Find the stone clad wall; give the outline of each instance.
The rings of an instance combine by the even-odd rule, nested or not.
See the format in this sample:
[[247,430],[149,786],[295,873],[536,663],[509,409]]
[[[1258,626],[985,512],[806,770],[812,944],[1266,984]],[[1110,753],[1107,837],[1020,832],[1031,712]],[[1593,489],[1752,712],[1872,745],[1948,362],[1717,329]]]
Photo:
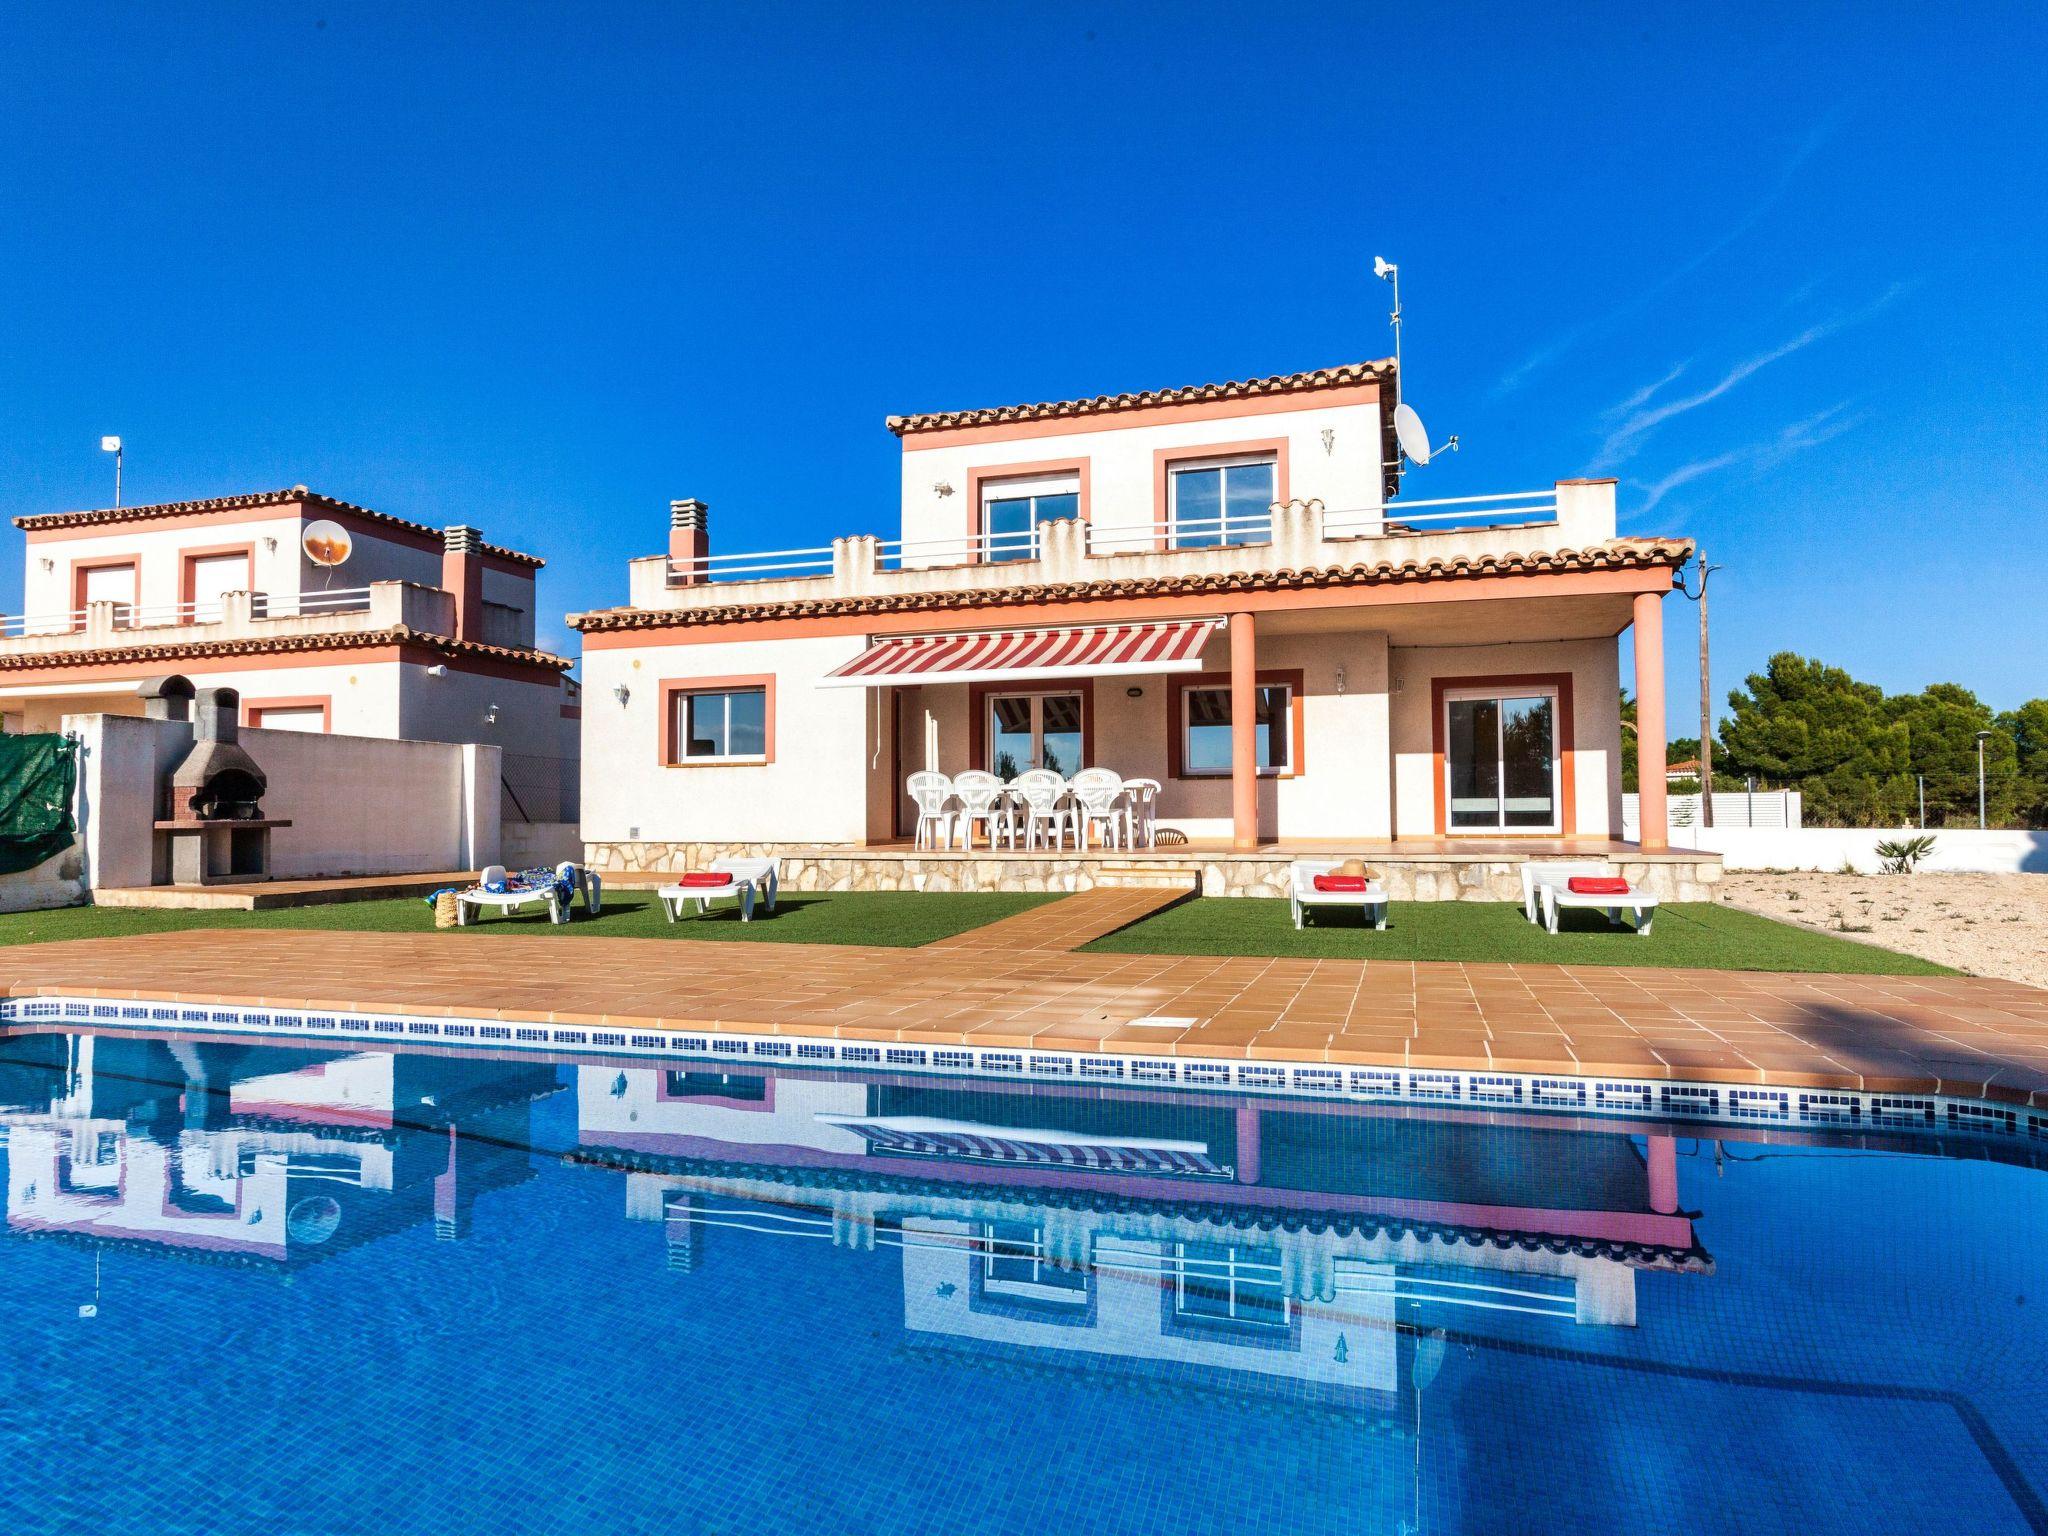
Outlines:
[[[1096,854],[910,853],[765,844],[640,842],[586,844],[587,863],[608,874],[661,874],[705,867],[717,857],[782,857],[781,884],[791,891],[989,891],[1068,892],[1107,886],[1178,884],[1198,878],[1203,896],[1286,897],[1290,858],[1281,854]],[[1383,860],[1364,856],[1394,901],[1522,901],[1520,859],[1443,856]],[[1717,856],[1651,858],[1623,856],[1607,861],[1631,883],[1669,902],[1711,902],[1722,871]]]

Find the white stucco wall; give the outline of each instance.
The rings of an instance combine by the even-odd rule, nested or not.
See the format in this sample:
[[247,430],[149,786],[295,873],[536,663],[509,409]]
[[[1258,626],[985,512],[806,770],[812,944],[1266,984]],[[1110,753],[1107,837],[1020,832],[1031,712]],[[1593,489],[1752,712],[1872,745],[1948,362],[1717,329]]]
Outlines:
[[1393,738],[1396,837],[1435,836],[1435,775],[1433,753],[1432,682],[1439,679],[1570,672],[1573,686],[1576,835],[1591,837],[1616,836],[1620,825],[1620,755],[1618,642],[1612,638],[1462,647],[1393,647],[1390,653],[1391,683],[1390,715]]
[[[1351,404],[1202,420],[1191,419],[1144,426],[1118,426],[1114,417],[1094,418],[1107,424],[1104,430],[926,447],[912,434],[902,455],[902,537],[909,541],[956,540],[966,537],[979,512],[970,495],[970,473],[1006,465],[1089,460],[1090,516],[1099,548],[1148,548],[1145,536],[1132,536],[1119,546],[1106,536],[1155,522],[1154,458],[1163,449],[1197,458],[1214,446],[1284,438],[1289,446],[1285,498],[1320,499],[1333,511],[1381,504],[1382,444],[1378,405]],[[936,550],[923,563],[944,564],[959,555]],[[933,487],[943,481],[953,490],[943,497]],[[1322,440],[1325,429],[1332,434],[1328,449]]]
[[[498,752],[492,747],[245,729],[239,739],[269,780],[262,806],[267,815],[294,822],[272,833],[272,874],[283,879],[472,869],[499,858]],[[70,717],[63,724],[82,738],[77,806],[86,882],[96,888],[151,885],[159,869],[152,823],[158,817],[158,783],[191,747],[190,723],[99,715]]]
[[[72,567],[74,563],[112,561],[134,556],[139,560],[137,602],[142,608],[168,608],[181,601],[182,557],[185,551],[227,545],[251,544],[255,589],[278,594],[295,594],[301,590],[300,520],[295,516],[281,515],[264,519],[204,526],[163,528],[144,523],[107,525],[68,531],[63,538],[36,538],[25,543],[23,612],[29,616],[66,615],[73,609]],[[338,572],[334,585],[364,586],[364,581],[340,581]],[[275,549],[265,548],[265,539],[275,540]]]
[[[23,614],[60,617],[73,611],[73,564],[116,561],[132,557],[138,561],[137,604],[146,609],[168,609],[182,600],[183,557],[188,551],[251,545],[252,590],[280,596],[359,589],[378,581],[399,580],[436,588],[442,580],[442,552],[424,540],[357,529],[349,561],[332,569],[318,567],[304,556],[301,540],[304,524],[317,520],[317,510],[305,516],[290,512],[242,521],[227,516],[186,526],[172,518],[169,526],[147,522],[100,525],[66,531],[62,537],[38,537],[25,543]],[[531,644],[536,582],[531,569],[496,569],[487,565],[482,578],[485,600],[517,609],[529,617],[521,643]]]
[[[584,657],[583,760],[588,766],[581,801],[586,842],[714,840],[859,843],[866,837],[875,696],[867,689],[816,687],[818,679],[865,648],[860,636],[589,650]],[[778,677],[774,705],[775,759],[767,764],[666,766],[660,761],[662,681],[772,674]],[[622,684],[630,693],[623,707],[614,694]]]

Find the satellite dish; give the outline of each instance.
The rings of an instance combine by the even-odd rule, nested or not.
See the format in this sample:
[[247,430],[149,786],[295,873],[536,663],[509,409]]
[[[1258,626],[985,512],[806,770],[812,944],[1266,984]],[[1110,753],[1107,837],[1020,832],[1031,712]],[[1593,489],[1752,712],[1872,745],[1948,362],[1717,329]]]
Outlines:
[[306,525],[302,535],[302,548],[307,558],[319,566],[331,568],[345,563],[352,551],[352,541],[347,531],[333,520],[321,519]]
[[1432,450],[1426,429],[1419,415],[1409,403],[1401,402],[1394,411],[1394,424],[1397,440],[1402,451],[1410,461],[1418,465],[1426,465],[1431,458]]

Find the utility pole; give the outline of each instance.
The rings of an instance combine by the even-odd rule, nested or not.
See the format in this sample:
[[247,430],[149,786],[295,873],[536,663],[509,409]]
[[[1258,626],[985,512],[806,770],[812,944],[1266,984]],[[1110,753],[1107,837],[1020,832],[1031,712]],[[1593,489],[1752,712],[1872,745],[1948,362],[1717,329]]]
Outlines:
[[[1703,550],[1697,553],[1695,561],[1699,573],[1698,592],[1691,591],[1682,577],[1676,582],[1681,593],[1697,602],[1699,619],[1700,735],[1699,762],[1702,791],[1701,826],[1711,828],[1714,824],[1713,814],[1712,717],[1710,670],[1709,617],[1707,589],[1711,575],[1724,567],[1707,563]],[[1645,770],[1639,762],[1639,774]]]

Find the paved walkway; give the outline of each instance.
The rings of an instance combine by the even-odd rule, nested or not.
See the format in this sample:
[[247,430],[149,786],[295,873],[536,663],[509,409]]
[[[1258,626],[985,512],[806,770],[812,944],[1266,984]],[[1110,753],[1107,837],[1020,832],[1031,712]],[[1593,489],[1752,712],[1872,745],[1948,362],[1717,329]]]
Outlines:
[[1139,921],[1193,894],[1193,880],[1183,886],[1127,887],[1101,887],[1075,893],[925,946],[927,950],[972,949],[1072,951]]
[[[342,1008],[633,1027],[716,1029],[878,1040],[1450,1068],[1531,1071],[1959,1094],[2048,1107],[2048,992],[1982,978],[1789,975],[1651,969],[1108,955],[981,947],[905,949],[468,933],[385,934],[284,931],[183,931],[0,949],[0,976],[13,996],[55,994]],[[1193,1023],[1163,1028],[1132,1024],[1158,1015]]]

